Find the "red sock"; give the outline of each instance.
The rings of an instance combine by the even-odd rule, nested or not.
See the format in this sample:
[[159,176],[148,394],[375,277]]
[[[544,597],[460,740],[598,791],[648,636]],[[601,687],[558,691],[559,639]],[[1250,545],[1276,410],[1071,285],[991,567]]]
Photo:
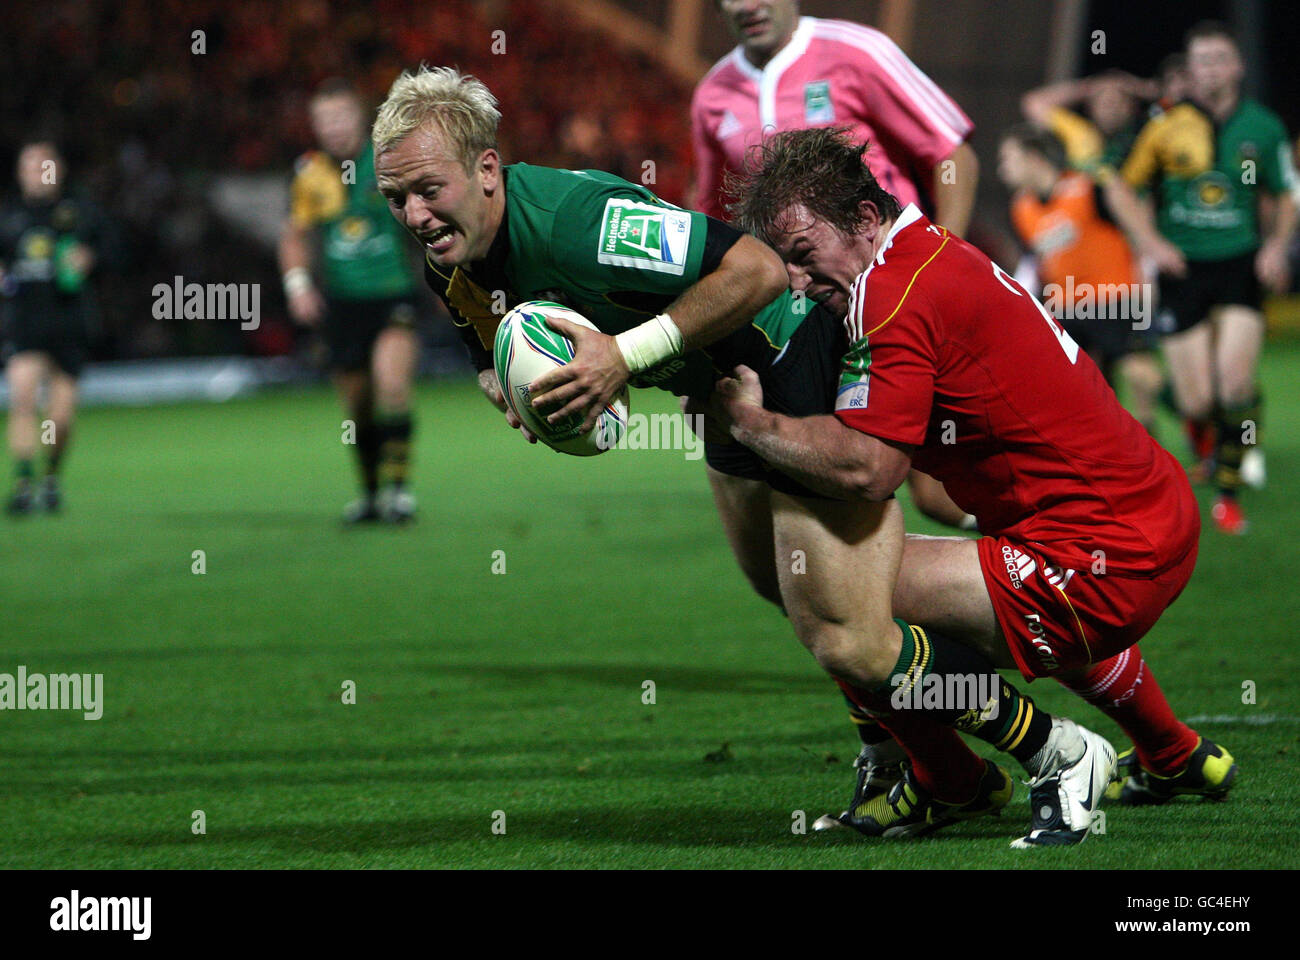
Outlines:
[[966,744],[954,729],[942,725],[918,711],[893,711],[887,699],[837,680],[838,684],[850,700],[875,717],[880,725],[888,731],[907,753],[918,785],[933,797],[948,803],[966,803],[975,797],[985,764]]
[[1216,441],[1216,433],[1213,421],[1207,418],[1194,420],[1186,417],[1183,422],[1185,432],[1194,455],[1198,461],[1204,461],[1213,455]]
[[1134,646],[1072,677],[1059,677],[1059,681],[1119,724],[1134,742],[1138,758],[1144,767],[1156,773],[1171,773],[1180,770],[1199,742],[1197,733],[1177,719],[1149,667],[1145,664],[1138,646]]

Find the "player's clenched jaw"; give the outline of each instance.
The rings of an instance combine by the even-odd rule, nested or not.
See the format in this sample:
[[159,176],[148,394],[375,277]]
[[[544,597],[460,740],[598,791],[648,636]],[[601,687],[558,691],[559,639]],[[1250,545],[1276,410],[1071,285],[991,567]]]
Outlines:
[[501,221],[505,202],[500,160],[495,148],[482,151],[469,170],[457,157],[436,125],[428,122],[375,157],[378,187],[388,201],[390,212],[419,240],[433,263],[445,267],[463,267],[486,256]]
[[847,310],[849,291],[856,277],[865,270],[901,212],[898,200],[880,186],[863,159],[869,145],[855,141],[846,127],[787,130],[772,134],[750,152],[744,171],[727,178],[727,192],[736,199],[728,208],[738,226],[768,242],[783,257],[793,288],[841,313]]
[[853,282],[869,265],[890,224],[882,220],[874,205],[865,203],[858,231],[848,235],[825,220],[819,219],[800,203],[783,211],[775,221],[774,243],[787,269],[792,290],[801,291],[808,297],[824,305],[838,316],[847,312],[849,293]]

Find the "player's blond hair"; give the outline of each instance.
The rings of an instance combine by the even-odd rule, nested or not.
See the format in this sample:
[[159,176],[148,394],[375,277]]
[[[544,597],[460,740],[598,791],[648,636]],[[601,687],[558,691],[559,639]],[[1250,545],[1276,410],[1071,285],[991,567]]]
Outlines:
[[415,71],[404,71],[393,84],[378,113],[371,133],[376,156],[390,149],[426,123],[433,122],[448,140],[448,146],[467,171],[472,169],[483,151],[496,148],[496,135],[500,116],[496,99],[484,83],[451,67],[429,67],[423,64]]

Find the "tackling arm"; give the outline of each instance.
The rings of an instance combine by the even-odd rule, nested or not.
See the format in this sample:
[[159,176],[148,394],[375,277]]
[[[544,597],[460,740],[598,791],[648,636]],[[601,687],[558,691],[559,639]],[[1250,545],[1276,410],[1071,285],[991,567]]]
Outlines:
[[737,441],[755,451],[762,459],[814,490],[840,500],[886,500],[905,480],[911,467],[911,447],[886,442],[849,427],[832,415],[797,418],[784,416],[764,409],[757,374],[743,366],[737,369],[738,379],[721,379],[714,396],[710,413]]
[[537,407],[555,406],[548,418],[553,422],[585,409],[584,431],[592,428],[600,411],[627,382],[630,376],[690,349],[706,346],[744,325],[788,287],[785,269],[775,251],[751,236],[741,235],[723,256],[717,268],[703,276],[669,304],[665,313],[615,337],[557,320],[549,321],[552,328],[575,343],[575,359],[532,383],[533,403]]

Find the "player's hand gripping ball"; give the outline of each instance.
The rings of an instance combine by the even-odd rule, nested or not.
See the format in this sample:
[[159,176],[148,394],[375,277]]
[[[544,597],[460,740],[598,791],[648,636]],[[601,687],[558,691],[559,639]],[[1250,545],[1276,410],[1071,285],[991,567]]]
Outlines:
[[577,456],[593,456],[616,446],[627,431],[629,404],[628,388],[623,388],[598,416],[594,429],[584,435],[581,430],[584,418],[582,411],[566,417],[553,424],[547,423],[547,412],[534,409],[531,403],[529,385],[543,374],[572,360],[574,355],[574,344],[548,326],[548,318],[559,318],[595,330],[595,326],[583,316],[559,304],[547,301],[528,301],[520,304],[507,313],[497,329],[494,345],[494,362],[497,376],[509,408],[531,433],[555,450]]

